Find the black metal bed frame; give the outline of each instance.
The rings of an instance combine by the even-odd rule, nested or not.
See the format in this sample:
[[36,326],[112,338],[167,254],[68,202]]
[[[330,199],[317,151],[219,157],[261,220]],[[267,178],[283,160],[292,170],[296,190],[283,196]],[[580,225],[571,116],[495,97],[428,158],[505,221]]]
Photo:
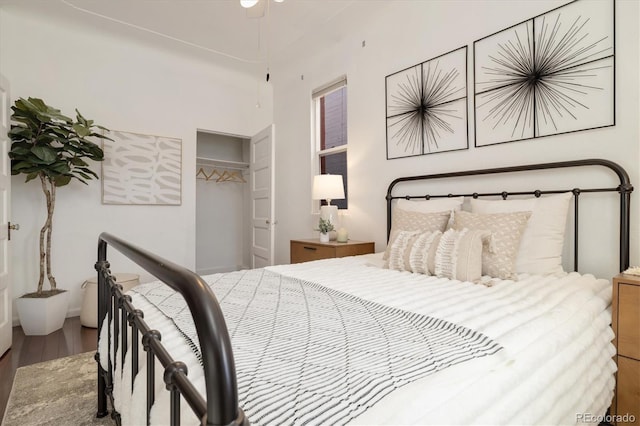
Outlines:
[[[98,370],[98,405],[97,418],[108,415],[107,397],[113,406],[113,373],[119,361],[123,367],[128,348],[128,324],[131,328],[132,379],[138,374],[138,336],[142,335],[142,345],[147,354],[147,425],[150,418],[150,411],[155,399],[155,358],[159,360],[164,368],[164,380],[170,393],[170,425],[180,425],[180,395],[184,398],[203,425],[249,425],[248,421],[238,403],[238,395],[234,360],[228,330],[218,302],[213,293],[201,277],[186,269],[107,233],[101,233],[98,242],[98,260],[95,265],[98,275],[98,324],[100,336],[105,316],[110,324],[113,320],[113,334],[108,326],[108,346],[110,350],[107,372],[102,368],[97,352]],[[130,296],[123,294],[121,285],[116,283],[109,269],[110,265],[106,259],[108,245],[113,247],[183,296],[193,316],[200,343],[206,387],[206,402],[187,378],[187,368],[184,363],[174,360],[161,343],[161,334],[146,324],[143,313],[132,305]],[[120,424],[119,414],[113,409],[112,416]],[[119,345],[121,345],[120,360],[116,356]]]
[[[107,336],[109,351],[107,371],[103,370],[96,352],[98,364],[98,418],[108,415],[108,398],[113,406],[113,374],[117,363],[123,365],[128,349],[132,355],[132,379],[138,374],[138,338],[141,337],[143,347],[147,354],[147,423],[149,423],[150,410],[155,400],[155,358],[159,360],[164,368],[164,380],[170,393],[170,424],[180,425],[180,397],[181,395],[204,425],[249,425],[248,420],[239,406],[235,367],[230,340],[223,315],[214,294],[201,277],[194,273],[107,233],[102,233],[98,240],[98,259],[95,265],[98,276],[98,324],[100,337],[105,318],[114,328],[108,327]],[[464,196],[471,197],[500,196],[504,199],[511,195],[534,195],[573,192],[576,232],[578,225],[578,201],[580,194],[592,192],[620,192],[620,271],[629,266],[629,241],[630,197],[633,187],[625,170],[617,164],[607,160],[591,159],[572,161],[476,170],[397,178],[389,185],[387,193],[387,238],[391,228],[392,200],[397,199],[425,199]],[[117,284],[109,269],[107,245],[113,247],[183,296],[192,314],[201,347],[206,387],[206,402],[188,379],[186,364],[173,359],[161,343],[161,334],[146,324],[143,313],[132,305],[130,296],[123,294],[121,285]],[[555,190],[433,195],[415,195],[393,196],[392,192],[396,185],[403,182],[573,167],[602,166],[616,172],[621,184],[615,188],[579,188]],[[575,268],[578,261],[578,232],[575,236]],[[120,415],[113,409],[112,415],[120,425]],[[128,347],[128,332],[130,326],[132,345]],[[122,349],[117,357],[118,346]]]
[[[500,196],[504,199],[511,195],[515,196],[528,195],[539,197],[544,194],[555,194],[573,192],[574,198],[574,271],[578,271],[578,259],[579,249],[578,245],[579,205],[580,194],[587,193],[618,192],[620,197],[619,256],[619,271],[629,268],[630,227],[630,199],[633,188],[626,170],[616,163],[608,160],[600,159],[585,159],[569,161],[484,169],[396,178],[389,186],[386,194],[387,206],[387,241],[390,235],[392,220],[392,200],[397,199],[423,199],[457,197],[462,196],[475,198]],[[579,167],[596,166],[608,168],[618,176],[620,183],[616,188],[578,188],[547,190],[540,190],[536,189],[523,191],[511,192],[504,191],[479,193],[480,192],[453,194],[434,194],[393,196],[392,193],[395,187],[402,182],[430,180],[529,171]]]

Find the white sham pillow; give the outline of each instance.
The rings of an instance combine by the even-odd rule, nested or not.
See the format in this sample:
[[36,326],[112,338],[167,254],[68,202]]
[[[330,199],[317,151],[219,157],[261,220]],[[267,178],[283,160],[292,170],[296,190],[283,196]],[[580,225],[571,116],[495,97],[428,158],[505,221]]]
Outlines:
[[572,196],[572,192],[565,193],[537,198],[507,200],[487,200],[471,199],[471,212],[485,214],[494,213],[505,213],[523,211],[528,211],[532,212],[522,236],[520,246],[516,260],[515,269],[517,273],[541,274],[542,275],[562,272],[562,257],[569,206]]
[[438,212],[449,210],[460,211],[465,198],[461,195],[460,197],[442,198],[427,200],[416,200],[398,199],[396,206],[406,211],[423,212],[423,213]]

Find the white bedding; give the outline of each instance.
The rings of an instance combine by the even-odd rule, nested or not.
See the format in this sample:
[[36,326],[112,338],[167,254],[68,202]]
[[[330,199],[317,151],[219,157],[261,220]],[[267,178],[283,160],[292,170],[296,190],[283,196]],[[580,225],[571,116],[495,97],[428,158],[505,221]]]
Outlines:
[[[354,424],[576,424],[579,414],[603,415],[613,396],[615,364],[610,321],[611,286],[608,281],[574,273],[543,277],[521,275],[518,281],[495,281],[491,287],[378,268],[380,255],[369,255],[289,265],[274,266],[267,269],[281,274],[318,283],[326,287],[352,294],[363,299],[442,319],[479,331],[502,345],[504,349],[497,354],[456,365],[395,390],[353,421]],[[201,368],[178,332],[170,330],[172,323],[134,292],[130,292],[134,304],[145,312],[145,322],[161,331],[163,343],[175,358],[187,363],[190,377],[200,389],[205,389]],[[141,367],[132,401],[122,398],[120,386],[130,390],[130,377],[116,380],[116,407],[122,414],[124,424],[144,424],[144,405],[145,370]],[[152,412],[153,424],[168,424],[168,396],[161,378],[162,370],[157,367],[158,401]],[[197,424],[187,405],[182,403],[184,423]]]

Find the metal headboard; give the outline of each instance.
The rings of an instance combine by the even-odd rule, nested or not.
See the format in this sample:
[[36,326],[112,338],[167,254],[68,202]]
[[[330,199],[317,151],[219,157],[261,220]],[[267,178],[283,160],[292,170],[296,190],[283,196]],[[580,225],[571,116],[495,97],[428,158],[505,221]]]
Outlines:
[[[391,182],[388,188],[386,197],[387,203],[387,241],[391,230],[392,199],[423,199],[457,197],[461,196],[477,198],[481,197],[500,196],[504,199],[511,195],[532,195],[539,197],[544,194],[555,194],[569,192],[574,193],[574,269],[578,270],[578,227],[579,197],[581,193],[610,192],[616,192],[620,193],[619,260],[619,270],[623,271],[629,267],[630,227],[630,199],[633,188],[626,170],[616,163],[608,160],[600,159],[586,159],[570,161],[525,165],[507,167],[472,170],[397,178]],[[394,187],[399,183],[411,181],[421,181],[469,176],[531,171],[537,170],[567,168],[585,166],[599,166],[607,168],[615,172],[619,179],[620,183],[616,188],[580,188],[549,190],[530,190],[511,192],[504,191],[500,192],[444,194],[408,195],[396,196],[392,195]]]

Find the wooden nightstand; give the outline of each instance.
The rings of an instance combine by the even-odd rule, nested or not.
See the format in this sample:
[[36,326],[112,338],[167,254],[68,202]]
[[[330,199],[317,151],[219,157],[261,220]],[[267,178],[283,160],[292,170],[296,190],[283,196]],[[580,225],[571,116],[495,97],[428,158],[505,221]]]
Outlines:
[[375,246],[375,242],[366,242],[350,240],[345,243],[340,243],[333,241],[326,243],[322,243],[317,239],[306,239],[302,240],[290,240],[290,259],[291,263],[298,263],[316,260],[374,253]]
[[631,424],[640,425],[640,276],[620,274],[613,278],[612,327],[615,333],[614,345],[617,349],[616,361],[619,369],[616,374],[616,393],[611,410],[613,415],[622,416],[626,414],[635,416],[635,423],[623,423],[619,422],[616,424]]

